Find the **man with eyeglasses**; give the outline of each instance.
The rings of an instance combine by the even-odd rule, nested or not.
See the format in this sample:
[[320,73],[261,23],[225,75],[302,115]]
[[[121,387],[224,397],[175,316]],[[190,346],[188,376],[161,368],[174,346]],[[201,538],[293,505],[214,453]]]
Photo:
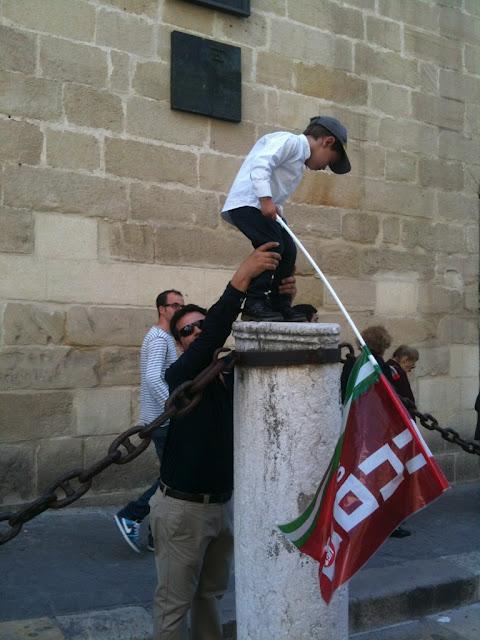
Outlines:
[[[188,415],[172,418],[162,461],[159,487],[150,501],[150,520],[155,542],[155,554],[158,582],[154,599],[154,640],[182,640],[186,638],[186,614],[191,610],[191,637],[195,640],[222,640],[222,629],[216,602],[227,590],[233,542],[231,496],[233,487],[233,373],[224,371],[205,390],[200,401]],[[281,258],[277,252],[278,242],[269,242],[256,249],[241,264],[220,298],[208,311],[196,305],[187,305],[175,313],[171,322],[171,332],[183,348],[183,354],[165,372],[171,393],[184,382],[197,376],[212,360],[215,350],[223,346],[239,313],[247,290],[253,278],[266,270],[275,271]],[[282,283],[282,290],[287,294],[295,294],[295,279],[291,277]]]
[[[170,289],[159,294],[156,299],[156,306],[158,314],[158,321],[146,334],[141,347],[140,365],[141,371],[140,402],[139,424],[149,424],[163,412],[166,399],[169,397],[168,385],[165,379],[165,371],[177,358],[175,342],[170,331],[170,322],[175,313],[184,307],[184,297],[178,290]],[[115,522],[124,539],[133,550],[140,553],[140,527],[143,520],[150,512],[149,501],[158,486],[158,479],[150,488],[135,500],[131,501],[114,516]],[[153,440],[159,460],[161,461],[168,430],[168,423],[155,431]],[[153,539],[149,531],[147,548],[153,552]]]

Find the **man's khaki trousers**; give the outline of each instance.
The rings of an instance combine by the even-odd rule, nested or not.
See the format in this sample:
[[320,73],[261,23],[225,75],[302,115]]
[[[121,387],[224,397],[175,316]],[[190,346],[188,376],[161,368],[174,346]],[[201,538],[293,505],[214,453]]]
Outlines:
[[154,640],[185,640],[187,636],[186,614],[191,608],[191,640],[222,640],[222,628],[218,610],[217,599],[224,594],[227,588],[233,549],[232,501],[222,504],[205,504],[186,501],[163,495],[159,488],[150,501],[150,521],[155,544],[155,558],[158,582],[154,598]]

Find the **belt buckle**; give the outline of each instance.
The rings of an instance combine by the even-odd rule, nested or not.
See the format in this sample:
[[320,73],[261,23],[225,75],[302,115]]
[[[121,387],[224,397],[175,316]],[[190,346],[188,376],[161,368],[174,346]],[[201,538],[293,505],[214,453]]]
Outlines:
[[203,504],[209,504],[210,502],[210,494],[203,494]]

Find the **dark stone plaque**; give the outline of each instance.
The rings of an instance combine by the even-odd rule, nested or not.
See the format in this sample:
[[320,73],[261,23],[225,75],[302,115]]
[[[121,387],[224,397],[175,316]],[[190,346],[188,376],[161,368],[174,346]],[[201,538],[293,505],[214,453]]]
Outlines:
[[239,122],[241,118],[241,48],[176,31],[171,33],[171,108],[205,115],[224,120]]
[[250,0],[186,0],[187,2],[212,8],[213,9],[222,11],[240,16],[250,16]]

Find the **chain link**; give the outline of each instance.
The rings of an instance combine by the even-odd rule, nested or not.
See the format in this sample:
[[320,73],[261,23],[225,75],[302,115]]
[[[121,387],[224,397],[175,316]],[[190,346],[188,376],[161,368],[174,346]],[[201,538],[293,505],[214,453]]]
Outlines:
[[[171,394],[166,403],[164,412],[148,425],[131,427],[120,435],[111,443],[105,456],[86,469],[77,468],[63,474],[38,498],[15,512],[0,515],[0,522],[6,522],[9,528],[4,532],[0,532],[0,546],[18,535],[25,523],[48,509],[60,509],[71,504],[85,494],[91,487],[93,478],[113,464],[120,465],[126,464],[140,455],[149,446],[154,432],[173,417],[181,417],[189,413],[200,402],[205,388],[220,374],[232,371],[237,355],[228,349],[216,349],[211,363],[192,380],[184,382]],[[230,352],[229,356],[221,359],[220,354]],[[138,439],[137,443],[131,442],[135,435]]]
[[421,425],[428,430],[440,433],[441,437],[448,442],[460,446],[465,452],[473,454],[480,455],[480,443],[463,439],[457,431],[449,427],[444,428],[440,426],[436,418],[429,413],[421,413],[410,399],[402,397],[400,398],[412,417],[418,418]]

